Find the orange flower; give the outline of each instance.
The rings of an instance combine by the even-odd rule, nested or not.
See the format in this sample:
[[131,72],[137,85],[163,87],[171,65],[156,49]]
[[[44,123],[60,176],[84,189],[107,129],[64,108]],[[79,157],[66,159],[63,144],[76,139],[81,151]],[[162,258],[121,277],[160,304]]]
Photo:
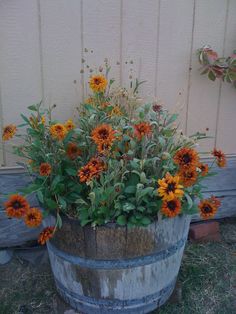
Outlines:
[[220,202],[216,197],[212,196],[211,198],[207,199],[201,200],[198,206],[200,210],[200,216],[204,219],[213,218],[218,209],[221,203]]
[[183,187],[183,186],[179,184],[180,178],[179,176],[171,176],[168,172],[162,180],[158,179],[159,188],[157,189],[158,193],[162,199],[168,201],[172,200],[176,198],[182,198],[183,194],[184,194]]
[[196,170],[194,168],[191,168],[187,169],[181,169],[178,174],[179,175],[181,184],[185,187],[189,187],[193,185],[196,182],[198,174]]
[[102,75],[95,75],[91,77],[89,83],[90,87],[93,91],[94,92],[104,92],[106,88],[107,84],[108,83],[106,78]]
[[94,168],[89,164],[87,164],[78,171],[78,175],[80,179],[80,182],[87,182],[91,181],[92,178],[94,174]]
[[55,230],[55,227],[54,226],[50,226],[43,229],[43,230],[40,234],[38,240],[38,242],[42,245],[44,245],[46,242],[47,241],[51,238],[52,238]]
[[111,145],[109,144],[100,143],[99,145],[98,143],[97,149],[100,154],[104,155],[108,155],[111,149]]
[[199,158],[198,154],[194,149],[185,147],[180,149],[175,153],[174,158],[174,162],[182,168],[187,168],[195,166],[198,164]]
[[102,172],[105,168],[105,166],[103,161],[98,158],[93,157],[93,159],[92,157],[88,164],[93,168],[93,176],[94,176],[98,177],[101,171]]
[[57,124],[52,125],[50,128],[50,132],[53,138],[60,140],[63,140],[65,137],[67,133],[67,131],[66,127],[62,124],[57,123]]
[[174,217],[178,215],[180,213],[181,209],[181,203],[179,199],[178,198],[174,198],[173,200],[168,201],[164,201],[161,208],[161,211],[165,216],[170,217]]
[[145,136],[147,136],[151,135],[152,131],[151,126],[149,122],[141,122],[141,123],[134,125],[135,132],[134,130],[135,137],[136,135],[138,139],[139,140],[143,140],[141,139]]
[[199,163],[197,167],[201,170],[201,176],[206,176],[208,173],[209,169],[208,164]]
[[37,208],[29,208],[26,213],[24,218],[25,224],[29,227],[37,227],[41,224],[42,220],[42,215],[41,211]]
[[109,105],[110,107],[110,103],[106,101],[104,102],[102,102],[100,106],[102,110],[103,109],[104,109],[108,107]]
[[70,119],[66,121],[65,126],[67,130],[68,131],[69,131],[75,128],[75,125],[71,119]]
[[227,163],[225,154],[220,150],[217,150],[215,147],[213,151],[212,150],[212,155],[216,157],[216,162],[219,167],[225,167]]
[[79,170],[78,175],[80,177],[80,181],[83,182],[87,182],[91,180],[95,177],[98,178],[100,174],[105,168],[104,162],[98,158],[93,157],[86,165]]
[[106,124],[103,124],[98,126],[92,131],[91,136],[93,140],[97,145],[101,144],[112,145],[112,144],[115,139],[115,135],[114,137],[115,132],[110,125]]
[[26,211],[30,208],[29,204],[26,199],[26,198],[18,194],[15,194],[11,196],[7,202],[6,201],[4,205],[6,212],[7,216],[17,218],[21,218],[25,215]]
[[40,167],[39,171],[41,176],[49,176],[51,172],[52,169],[51,168],[50,164],[46,163],[42,163],[40,166]]
[[69,158],[73,160],[77,158],[77,157],[81,155],[81,151],[75,143],[69,143],[66,150],[66,153]]
[[16,130],[17,130],[15,125],[11,124],[9,125],[8,125],[3,128],[3,132],[2,137],[3,141],[6,141],[12,138],[13,138],[14,134],[15,136]]
[[216,197],[212,195],[210,198],[211,202],[217,207],[217,210],[221,205],[221,201]]

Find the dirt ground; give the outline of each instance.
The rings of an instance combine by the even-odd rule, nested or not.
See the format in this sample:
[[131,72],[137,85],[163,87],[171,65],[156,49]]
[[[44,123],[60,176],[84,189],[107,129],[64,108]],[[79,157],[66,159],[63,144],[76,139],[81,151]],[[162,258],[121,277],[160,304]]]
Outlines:
[[[236,219],[231,219],[220,223],[222,239],[220,242],[199,244],[193,243],[188,243],[185,252],[179,278],[179,284],[182,288],[182,300],[178,303],[168,303],[159,310],[152,313],[159,314],[236,314]],[[0,314],[70,314],[77,313],[72,310],[57,296],[49,263],[47,262],[34,265],[25,261],[18,257],[14,257],[8,264],[0,266]]]

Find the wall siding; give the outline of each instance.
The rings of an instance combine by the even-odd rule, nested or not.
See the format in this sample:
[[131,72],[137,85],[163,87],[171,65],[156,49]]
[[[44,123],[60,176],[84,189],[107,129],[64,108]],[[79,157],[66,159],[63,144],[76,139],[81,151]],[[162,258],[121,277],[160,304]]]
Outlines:
[[[205,44],[209,44],[221,54],[229,55],[236,46],[235,32],[236,28],[235,16],[236,12],[236,0],[142,0],[138,1],[132,0],[73,0],[69,1],[61,0],[12,0],[0,2],[0,39],[1,43],[0,56],[0,125],[19,122],[19,114],[25,112],[27,106],[43,99],[45,106],[56,104],[55,117],[64,120],[73,116],[78,105],[88,92],[88,76],[107,56],[113,66],[111,76],[117,78],[117,82],[129,85],[129,73],[141,80],[149,80],[141,88],[141,94],[147,96],[148,101],[156,99],[162,101],[165,107],[173,111],[182,108],[180,116],[181,128],[191,134],[198,130],[203,131],[209,128],[208,134],[216,138],[207,139],[200,148],[201,151],[212,149],[214,145],[222,148],[230,155],[236,155],[236,145],[232,135],[236,130],[235,118],[236,114],[235,102],[236,92],[230,85],[210,81],[205,77],[200,76],[195,50]],[[16,159],[9,154],[10,147],[5,144],[4,151],[0,149],[0,162],[6,166],[14,166]],[[79,73],[81,69],[85,70],[84,74]],[[83,64],[82,57],[86,60]]]

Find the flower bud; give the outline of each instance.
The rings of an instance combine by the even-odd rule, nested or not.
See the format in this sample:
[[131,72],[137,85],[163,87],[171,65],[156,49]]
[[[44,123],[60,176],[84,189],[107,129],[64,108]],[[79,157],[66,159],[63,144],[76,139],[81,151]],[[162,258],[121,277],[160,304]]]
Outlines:
[[166,160],[170,159],[171,156],[170,155],[168,152],[163,152],[162,156],[161,157],[162,160]]

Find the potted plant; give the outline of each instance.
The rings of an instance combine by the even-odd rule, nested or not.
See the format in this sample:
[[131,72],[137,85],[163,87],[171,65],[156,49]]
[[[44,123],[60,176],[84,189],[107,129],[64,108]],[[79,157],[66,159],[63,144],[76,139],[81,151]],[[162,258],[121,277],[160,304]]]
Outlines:
[[[199,155],[195,148],[197,141],[206,136],[199,133],[187,138],[175,125],[177,114],[170,114],[159,104],[143,103],[138,96],[138,88],[140,84],[136,79],[129,89],[112,87],[114,80],[108,80],[108,67],[105,74],[99,73],[90,77],[89,83],[92,93],[80,106],[78,121],[69,120],[64,123],[59,122],[53,118],[53,107],[43,111],[41,104],[30,106],[30,117],[22,116],[27,133],[16,135],[23,137],[24,143],[16,148],[16,153],[28,160],[29,171],[37,175],[35,181],[19,195],[11,196],[5,207],[7,214],[24,220],[29,227],[39,226],[43,217],[37,208],[31,208],[23,196],[35,191],[41,204],[55,219],[55,224],[46,227],[39,237],[40,244],[47,243],[52,268],[57,288],[61,296],[76,309],[86,313],[147,313],[164,303],[172,293],[180,266],[189,227],[190,215],[198,210],[204,219],[213,217],[221,202],[216,198],[202,199],[202,180],[211,174],[208,165],[200,162]],[[214,149],[215,162],[221,167],[225,166],[225,156],[220,150]],[[9,140],[16,131],[15,126],[9,126],[4,129],[3,136]],[[196,199],[200,199],[200,203],[196,205]]]

